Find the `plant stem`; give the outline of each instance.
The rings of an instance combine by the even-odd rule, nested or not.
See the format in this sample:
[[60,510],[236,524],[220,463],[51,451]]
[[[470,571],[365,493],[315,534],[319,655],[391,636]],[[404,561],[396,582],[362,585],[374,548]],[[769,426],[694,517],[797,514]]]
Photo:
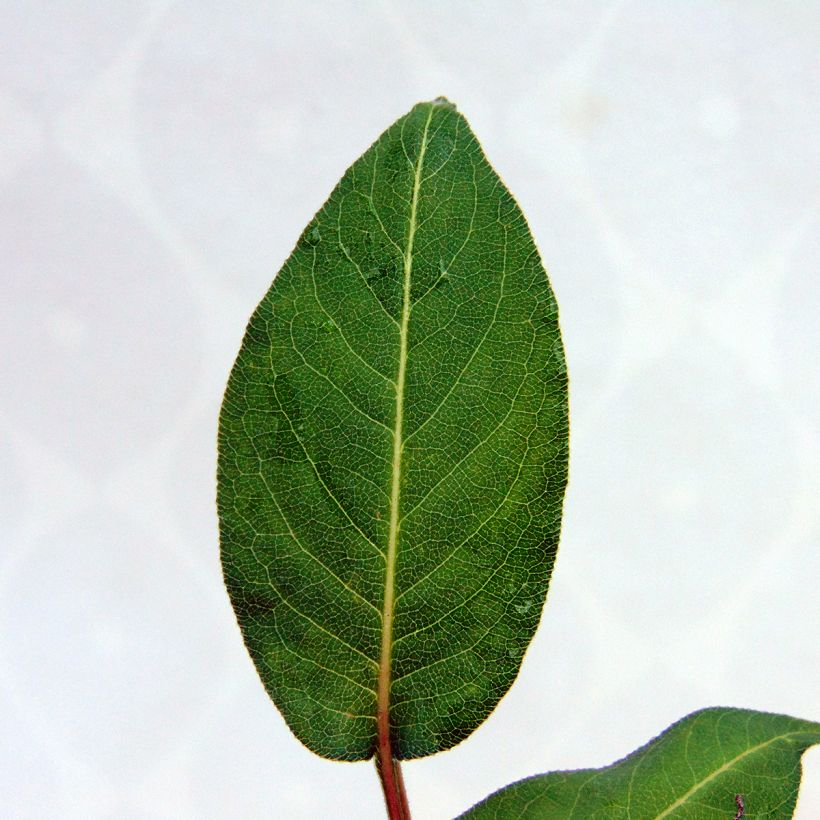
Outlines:
[[399,788],[399,795],[401,799],[402,808],[405,820],[411,820],[410,810],[405,787],[402,769],[399,761],[394,759],[394,773],[397,784]]
[[376,766],[382,787],[389,820],[411,820],[404,782],[399,761],[393,758],[390,737],[388,713],[380,711],[378,717],[378,730],[379,740],[376,758]]

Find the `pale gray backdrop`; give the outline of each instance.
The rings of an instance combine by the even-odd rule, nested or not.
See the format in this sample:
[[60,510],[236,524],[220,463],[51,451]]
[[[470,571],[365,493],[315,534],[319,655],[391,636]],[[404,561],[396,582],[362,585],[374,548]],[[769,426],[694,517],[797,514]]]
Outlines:
[[[406,767],[409,793],[418,818],[446,819],[510,780],[548,769],[601,765],[623,755],[684,714],[704,705],[738,705],[820,719],[820,405],[818,315],[820,308],[820,5],[816,2],[610,2],[151,2],[3,2],[0,6],[0,255],[2,270],[0,417],[0,817],[52,820],[379,818],[381,796],[371,766],[322,762],[294,740],[257,682],[221,584],[214,505],[215,431],[221,393],[247,319],[307,222],[350,162],[414,102],[444,94],[459,104],[527,214],[559,298],[572,382],[572,464],[562,547],[544,620],[515,686],[486,725],[459,749]],[[820,818],[820,754],[808,754],[799,818]]]

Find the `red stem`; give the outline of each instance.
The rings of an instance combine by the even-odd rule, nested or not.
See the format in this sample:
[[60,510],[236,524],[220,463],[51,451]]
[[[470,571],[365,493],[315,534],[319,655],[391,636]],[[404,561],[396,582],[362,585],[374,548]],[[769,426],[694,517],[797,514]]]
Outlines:
[[399,795],[401,799],[405,820],[411,820],[410,810],[406,792],[402,770],[398,760],[394,760],[394,772],[396,781],[399,788]]
[[378,717],[378,746],[376,758],[376,765],[383,791],[389,820],[411,820],[410,811],[399,761],[393,758],[390,736],[389,717],[386,711],[379,710]]

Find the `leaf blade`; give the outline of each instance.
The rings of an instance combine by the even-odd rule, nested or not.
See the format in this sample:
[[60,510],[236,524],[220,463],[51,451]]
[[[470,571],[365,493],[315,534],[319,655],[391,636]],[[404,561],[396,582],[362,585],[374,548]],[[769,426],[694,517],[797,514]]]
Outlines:
[[535,776],[504,787],[460,816],[466,820],[568,820],[572,818],[631,818],[635,820],[671,818],[706,820],[733,817],[741,799],[745,818],[791,818],[800,782],[800,756],[809,746],[820,743],[820,724],[784,716],[741,709],[713,708],[696,712],[674,724],[657,737],[622,760],[603,768],[551,773]]
[[224,576],[243,636],[264,684],[297,737],[320,755],[341,759],[366,759],[375,749],[378,691],[387,700],[396,757],[410,758],[447,748],[476,728],[511,684],[540,617],[557,543],[566,473],[567,443],[566,373],[554,299],[522,214],[491,167],[463,117],[449,104],[419,104],[383,134],[351,167],[307,229],[251,319],[228,385],[220,418],[218,500]]

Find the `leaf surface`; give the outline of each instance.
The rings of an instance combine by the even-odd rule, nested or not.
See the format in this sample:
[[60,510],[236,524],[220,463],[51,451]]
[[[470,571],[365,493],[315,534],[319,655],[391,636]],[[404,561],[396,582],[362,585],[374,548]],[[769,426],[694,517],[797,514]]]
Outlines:
[[665,818],[700,820],[730,820],[734,817],[753,818],[792,818],[801,777],[801,755],[809,746],[820,743],[820,724],[785,716],[732,708],[710,708],[691,714],[624,759],[604,768],[550,773],[532,777],[501,789],[461,816],[466,820],[626,820],[661,820]]
[[568,438],[566,371],[554,298],[522,212],[488,162],[464,118],[445,99],[418,105],[386,131],[348,171],[310,224],[251,319],[225,393],[219,429],[218,503],[224,578],[247,646],[267,690],[300,741],[324,757],[353,760],[371,757],[377,742],[377,710],[389,716],[393,753],[398,759],[424,756],[457,744],[482,722],[512,683],[540,618],[558,540],[566,474]]

